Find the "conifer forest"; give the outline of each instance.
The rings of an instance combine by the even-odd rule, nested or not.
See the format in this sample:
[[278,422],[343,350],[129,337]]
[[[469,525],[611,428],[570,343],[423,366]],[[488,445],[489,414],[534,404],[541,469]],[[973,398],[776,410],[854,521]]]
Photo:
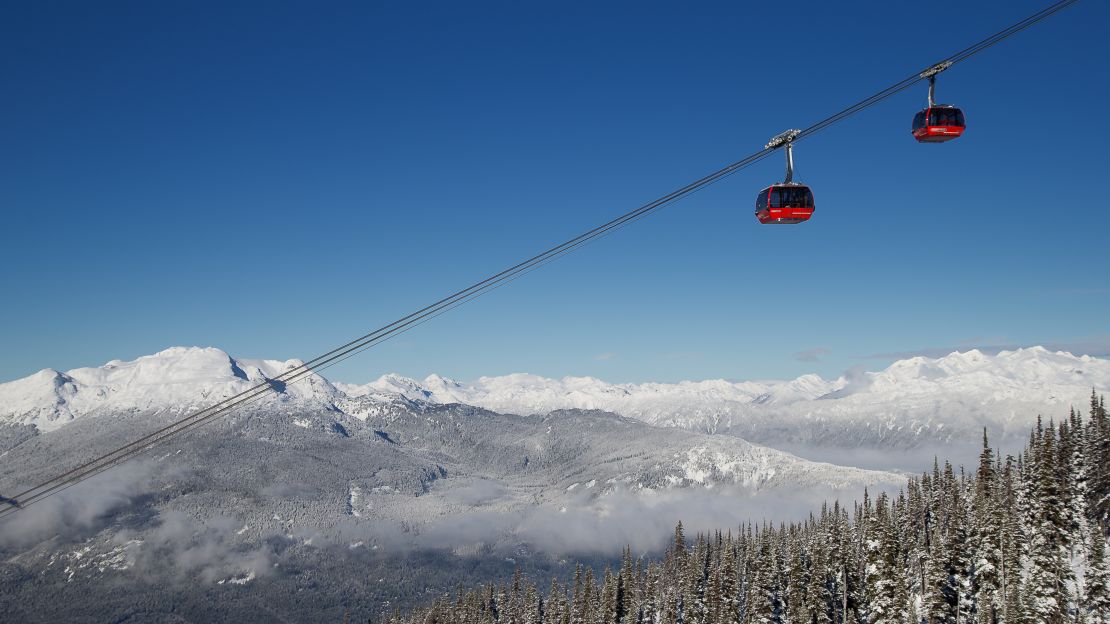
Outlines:
[[1104,399],[1093,395],[1087,414],[1074,410],[1062,420],[1037,423],[1020,455],[1001,457],[991,446],[984,431],[983,450],[973,471],[937,460],[931,471],[910,479],[898,494],[867,496],[849,506],[834,502],[814,511],[805,522],[772,526],[742,526],[689,537],[678,524],[671,543],[661,558],[636,557],[626,548],[619,568],[599,570],[577,565],[573,580],[538,587],[518,574],[510,581],[456,592],[409,614],[394,613],[391,624],[645,624],[758,624],[1075,623],[1098,624],[1110,622],[1110,564],[1107,560],[1106,537],[1110,522],[1110,431]]

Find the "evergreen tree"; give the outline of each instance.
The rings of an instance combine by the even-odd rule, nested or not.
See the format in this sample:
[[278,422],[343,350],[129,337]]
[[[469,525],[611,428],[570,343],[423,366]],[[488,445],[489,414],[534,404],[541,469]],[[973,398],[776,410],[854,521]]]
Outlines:
[[1088,622],[1093,624],[1110,622],[1110,568],[1107,561],[1105,540],[1101,531],[1096,531],[1091,537],[1087,558],[1087,569],[1084,587],[1084,594],[1083,607]]
[[585,601],[583,582],[583,573],[581,564],[576,564],[573,585],[573,590],[571,602],[571,624],[586,624]]
[[974,512],[972,537],[974,554],[973,571],[973,593],[977,611],[977,621],[981,624],[996,624],[1004,610],[1004,599],[1000,575],[1003,568],[1001,498],[993,451],[988,443],[987,432],[984,427],[983,447],[975,480],[973,506]]
[[618,588],[619,574],[614,576],[607,567],[604,574],[600,599],[600,608],[595,619],[596,624],[619,624]]
[[1021,604],[1022,590],[1022,555],[1024,551],[1025,538],[1022,529],[1018,498],[1020,488],[1017,484],[1018,474],[1017,461],[1009,455],[1002,471],[1000,499],[998,504],[1000,520],[999,546],[1001,552],[999,574],[999,580],[1003,601],[999,618],[999,622],[1014,622],[1019,620],[1022,612]]
[[781,531],[779,549],[783,554],[784,609],[783,621],[787,624],[800,624],[809,622],[805,619],[807,610],[806,597],[808,569],[807,559],[803,552],[804,544],[801,537],[799,528],[795,525],[791,525],[789,531]]
[[1035,517],[1030,541],[1031,549],[1029,583],[1026,591],[1028,615],[1038,621],[1053,624],[1065,622],[1069,602],[1067,585],[1072,576],[1067,555],[1065,524],[1060,486],[1057,471],[1057,444],[1055,428],[1051,424],[1043,431],[1033,456],[1034,464],[1030,477],[1035,480],[1033,486]]
[[903,624],[907,618],[904,610],[906,603],[901,580],[902,568],[899,562],[898,546],[895,539],[895,532],[887,501],[887,497],[884,492],[878,498],[873,509],[868,509],[867,526],[865,542],[866,548],[866,572],[865,581],[867,605],[866,610],[868,624]]
[[594,576],[592,568],[586,567],[583,579],[583,584],[582,593],[576,604],[576,612],[580,621],[584,624],[595,624],[593,620],[593,616],[596,612],[595,597],[597,588],[595,587]]
[[780,616],[782,610],[774,571],[775,565],[775,556],[772,539],[766,528],[756,534],[757,546],[757,554],[752,563],[751,578],[747,601],[747,610],[745,622],[757,624],[781,624]]
[[708,575],[710,554],[708,541],[699,535],[695,542],[695,546],[687,559],[686,575],[683,583],[682,604],[681,615],[683,624],[704,624],[706,620],[705,587]]
[[733,547],[730,533],[723,552],[718,584],[719,607],[717,614],[719,624],[741,624],[741,603],[739,599],[739,590],[737,582],[736,551]]
[[1110,424],[1102,397],[1096,396],[1093,390],[1090,401],[1090,417],[1085,438],[1087,465],[1094,469],[1088,480],[1088,506],[1094,521],[1105,531],[1110,529]]
[[809,539],[810,571],[807,578],[806,599],[806,607],[803,619],[807,624],[832,624],[834,603],[833,595],[834,581],[833,565],[830,560],[829,545],[826,539],[829,514],[827,506],[824,506],[820,518],[812,529]]
[[534,585],[529,584],[524,591],[522,609],[522,614],[520,620],[521,624],[543,624],[544,620],[544,609],[543,600],[539,595]]
[[1075,537],[1072,541],[1073,549],[1081,551],[1088,547],[1091,537],[1091,533],[1089,517],[1090,481],[1087,459],[1088,444],[1086,439],[1087,431],[1081,415],[1072,409],[1069,419],[1070,442],[1067,463],[1062,469],[1068,480],[1069,485],[1068,502],[1068,529]]

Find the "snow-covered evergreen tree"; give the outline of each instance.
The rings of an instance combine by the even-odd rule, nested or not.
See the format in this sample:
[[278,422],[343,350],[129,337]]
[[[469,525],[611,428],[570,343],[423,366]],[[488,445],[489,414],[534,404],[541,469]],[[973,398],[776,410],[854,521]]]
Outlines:
[[1103,397],[1098,396],[1092,391],[1090,403],[1090,417],[1085,438],[1087,466],[1103,468],[1089,475],[1088,486],[1088,504],[1092,519],[1100,525],[1104,531],[1110,530],[1110,471],[1105,469],[1110,463],[1110,419],[1107,414]]
[[1052,624],[1062,623],[1066,620],[1070,600],[1068,587],[1072,577],[1068,554],[1064,502],[1058,472],[1056,428],[1050,423],[1039,438],[1039,447],[1032,450],[1033,465],[1029,475],[1033,482],[1031,490],[1034,494],[1034,514],[1029,533],[1031,551],[1029,578],[1025,591],[1027,615],[1036,621]]
[[973,596],[977,611],[977,621],[981,624],[993,624],[998,621],[1004,609],[1004,599],[1001,580],[1002,560],[1002,542],[1003,538],[999,479],[993,451],[989,445],[986,429],[984,429],[983,447],[976,476],[972,506],[974,511],[972,537],[973,559]]
[[1102,624],[1110,622],[1110,565],[1108,565],[1105,540],[1102,531],[1097,531],[1091,536],[1087,558],[1087,567],[1084,588],[1083,611],[1087,618],[1087,622],[1094,624]]
[[896,532],[886,496],[884,492],[877,498],[873,509],[868,510],[865,544],[866,549],[865,560],[866,613],[869,624],[905,624],[907,619],[904,585],[902,580],[903,568],[900,562],[899,546],[896,539]]

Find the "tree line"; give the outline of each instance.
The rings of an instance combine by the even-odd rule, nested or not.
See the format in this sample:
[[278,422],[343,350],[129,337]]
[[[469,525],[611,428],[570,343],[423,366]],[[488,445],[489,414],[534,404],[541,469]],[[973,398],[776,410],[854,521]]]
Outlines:
[[1087,418],[1073,409],[1064,421],[1043,423],[1039,418],[1022,453],[1001,458],[984,435],[983,448],[973,474],[935,461],[932,471],[910,479],[898,495],[865,496],[849,509],[835,502],[800,523],[754,526],[687,538],[680,522],[664,555],[657,559],[635,558],[626,547],[620,565],[597,574],[589,567],[577,566],[572,582],[553,581],[545,591],[516,573],[511,582],[484,586],[443,597],[407,615],[393,614],[389,624],[1009,624],[1110,624],[1110,567],[1105,548],[1110,519],[1110,428],[1103,398],[1092,394]]

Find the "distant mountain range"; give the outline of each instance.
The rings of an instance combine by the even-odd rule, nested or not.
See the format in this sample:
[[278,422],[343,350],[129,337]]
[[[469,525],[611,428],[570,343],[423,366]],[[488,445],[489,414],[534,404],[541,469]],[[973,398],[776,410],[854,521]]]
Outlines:
[[[905,484],[901,474],[812,461],[769,447],[812,444],[854,451],[840,462],[860,466],[858,449],[876,449],[888,457],[931,444],[978,444],[983,425],[1001,434],[1025,435],[1038,412],[1056,418],[1110,384],[1110,361],[1031,348],[989,356],[975,351],[899,361],[882,371],[826,380],[811,374],[791,381],[612,384],[590,378],[549,379],[518,374],[463,383],[433,376],[419,382],[390,374],[366,385],[333,384],[319,375],[284,387],[258,402],[0,522],[0,597],[14,618],[116,620],[142,615],[158,622],[171,613],[185,613],[196,622],[231,615],[239,621],[265,620],[271,608],[294,619],[311,619],[355,594],[375,608],[418,602],[459,582],[499,577],[515,565],[565,577],[562,554],[606,556],[625,543],[641,551],[659,546],[679,518],[692,530],[731,527],[742,521],[804,517],[827,499],[856,500],[864,489],[892,490]],[[150,356],[64,372],[48,370],[0,386],[0,495],[16,492],[178,418],[296,367],[301,361],[238,360],[217,349],[173,348]],[[207,583],[208,592],[182,590],[185,577]],[[344,583],[374,577],[372,588],[346,589]],[[204,596],[217,595],[223,611],[214,614]]]
[[830,380],[809,374],[790,381],[691,381],[676,383],[613,384],[589,377],[546,378],[523,374],[483,378],[468,384],[432,375],[421,382],[389,374],[365,385],[337,385],[348,396],[400,394],[411,399],[436,403],[464,403],[506,413],[541,414],[554,410],[572,408],[605,410],[652,424],[711,433],[724,433],[776,447],[814,446],[839,448],[906,449],[932,444],[979,443],[984,426],[994,439],[1024,438],[1038,414],[1054,418],[1072,406],[1085,409],[1092,390],[1110,389],[1110,361],[1035,347],[988,355],[976,350],[952,353],[940,358],[915,357],[898,361],[880,372],[862,372]]
[[[560,499],[580,486],[579,493],[592,489],[590,500],[609,491],[727,486],[754,492],[777,488],[819,487],[837,489],[899,481],[892,474],[817,463],[733,437],[663,428],[598,410],[572,408],[514,416],[437,397],[400,378],[390,377],[390,390],[335,385],[314,374],[305,381],[284,386],[258,403],[233,413],[231,423],[266,421],[266,440],[275,442],[306,437],[336,444],[369,444],[368,450],[414,461],[416,481],[403,469],[397,482],[369,482],[357,488],[364,501],[382,485],[423,494],[419,481],[442,470],[472,478],[495,479],[532,475],[526,498],[530,504]],[[60,453],[67,463],[127,440],[183,414],[225,398],[300,365],[301,361],[240,360],[214,348],[174,348],[129,362],[114,361],[100,367],[59,372],[47,369],[24,379],[0,385],[0,422],[13,432],[0,436],[0,464],[34,450],[15,470],[26,480],[43,458],[42,475],[58,470],[55,455]],[[440,385],[461,388],[459,384],[443,380]],[[421,514],[422,522],[435,515]],[[365,471],[352,468],[352,476]]]
[[[604,410],[653,425],[732,435],[777,447],[808,445],[842,448],[905,449],[924,444],[977,440],[984,426],[997,438],[1024,436],[1038,413],[1053,417],[1071,406],[1084,407],[1091,391],[1110,388],[1110,361],[1034,347],[988,355],[974,349],[937,358],[918,357],[897,361],[880,372],[862,372],[830,380],[809,374],[790,381],[691,381],[676,383],[611,384],[588,376],[553,379],[524,374],[482,378],[469,384],[433,375],[421,381],[390,374],[363,385],[333,384],[317,374],[286,388],[277,400],[326,407],[346,398],[363,397],[386,403],[400,399],[431,404],[461,403],[503,413],[530,415],[565,409]],[[49,369],[0,386],[0,421],[33,425],[40,431],[49,431],[84,416],[131,410],[184,412],[233,394],[300,364],[299,360],[278,361],[234,359],[218,349],[174,348],[129,362],[113,361],[99,367],[61,372]]]

